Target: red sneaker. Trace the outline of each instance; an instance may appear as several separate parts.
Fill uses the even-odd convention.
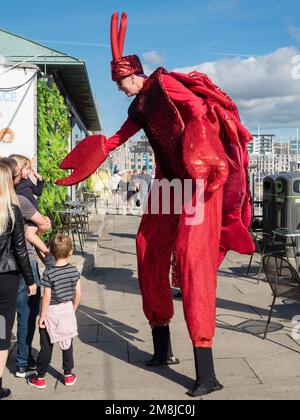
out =
[[[72,386],[76,383],[77,379],[77,378],[75,374],[70,374],[72,375],[65,375],[64,378],[64,385],[67,386]]]
[[[38,388],[36,389],[42,390],[46,388],[46,383],[45,378],[40,378],[40,379],[36,376],[31,376],[31,377],[27,379],[27,383],[33,387]]]

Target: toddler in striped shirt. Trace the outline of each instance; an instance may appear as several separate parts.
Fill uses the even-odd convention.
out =
[[[50,251],[55,259],[55,266],[46,269],[41,280],[41,286],[45,288],[42,300],[39,322],[41,348],[38,359],[37,366],[37,374],[28,379],[28,384],[38,389],[46,389],[45,376],[48,370],[52,356],[54,343],[59,343],[62,352],[64,376],[64,385],[69,386],[74,385],[77,379],[76,375],[72,372],[74,368],[73,349],[73,338],[78,335],[77,330],[77,323],[75,313],[80,303],[81,297],[81,290],[80,275],[77,269],[69,263],[73,250],[71,239],[66,234],[57,234],[52,239],[50,245]]]

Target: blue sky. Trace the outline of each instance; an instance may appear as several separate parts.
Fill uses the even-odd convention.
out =
[[[244,121],[252,131],[258,122],[264,131],[272,131],[285,136],[293,133],[300,120],[297,116],[289,119],[286,105],[291,106],[291,113],[300,102],[297,91],[300,99],[300,80],[289,80],[289,99],[295,93],[294,102],[279,100],[276,110],[272,110],[273,102],[271,97],[282,98],[285,79],[273,79],[273,70],[268,63],[280,63],[278,70],[294,54],[300,54],[300,13],[299,0],[205,0],[190,2],[183,0],[152,0],[147,2],[134,0],[105,0],[91,1],[65,0],[46,2],[32,0],[28,2],[18,1],[10,2],[6,1],[1,3],[2,28],[39,42],[86,61],[93,90],[99,103],[101,123],[105,134],[109,135],[114,133],[126,119],[129,100],[117,90],[110,78],[110,67],[111,53],[109,43],[109,30],[111,14],[115,11],[127,11],[129,22],[124,54],[138,53],[149,70],[161,64],[169,70],[195,67],[205,63],[204,68],[216,75],[216,82],[224,82],[221,87],[229,89],[228,93],[240,104],[245,114]],[[240,82],[237,72],[230,80],[227,69],[235,69],[238,64],[248,73],[248,77],[241,76],[242,83],[254,86],[249,77],[254,77],[264,68],[266,82],[260,82],[266,85],[273,81],[273,93],[266,89],[266,97],[262,98],[261,91],[254,94],[251,86],[252,96],[235,88]],[[284,102],[287,115],[282,119],[270,118],[270,114],[280,115],[280,106]],[[258,115],[252,113],[246,98],[252,101],[254,107],[262,112]],[[263,59],[256,61],[257,67],[252,63],[244,65],[250,56]],[[280,93],[275,91],[280,83]]]

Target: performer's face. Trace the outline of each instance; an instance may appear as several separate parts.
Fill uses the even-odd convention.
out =
[[[118,89],[123,92],[129,97],[136,96],[140,91],[143,86],[143,82],[144,82],[143,78],[139,77],[135,75],[131,75],[122,79],[117,82]]]

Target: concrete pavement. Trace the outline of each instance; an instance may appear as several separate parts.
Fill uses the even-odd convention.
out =
[[[151,332],[142,310],[137,278],[135,243],[135,235],[141,217],[107,215],[102,225],[100,220],[94,221],[93,230],[101,234],[101,245],[97,248],[97,233],[89,244],[89,263],[85,266],[83,279],[83,298],[78,314],[79,336],[75,341],[75,359],[78,382],[73,388],[65,388],[61,381],[61,357],[59,349],[55,349],[45,391],[38,391],[29,387],[24,380],[14,379],[14,350],[10,356],[9,369],[4,378],[5,386],[11,387],[14,399],[77,400],[85,399],[124,400],[191,400],[184,394],[194,381],[193,351],[184,320],[181,299],[174,299],[175,315],[171,325],[173,352],[182,361],[177,367],[149,369],[144,367],[143,361],[152,356]],[[244,277],[249,258],[231,252],[220,270],[217,309],[217,331],[214,350],[217,376],[225,387],[224,391],[207,396],[203,400],[234,399],[298,399],[300,395],[299,343],[290,338],[292,326],[290,318],[300,313],[300,305],[278,301],[270,332],[266,340],[261,339],[272,299],[269,285],[264,280],[258,285],[255,278]],[[35,350],[39,349],[37,333],[34,344]],[[83,263],[78,255],[77,260],[77,265]],[[92,271],[87,269],[96,266]]]

